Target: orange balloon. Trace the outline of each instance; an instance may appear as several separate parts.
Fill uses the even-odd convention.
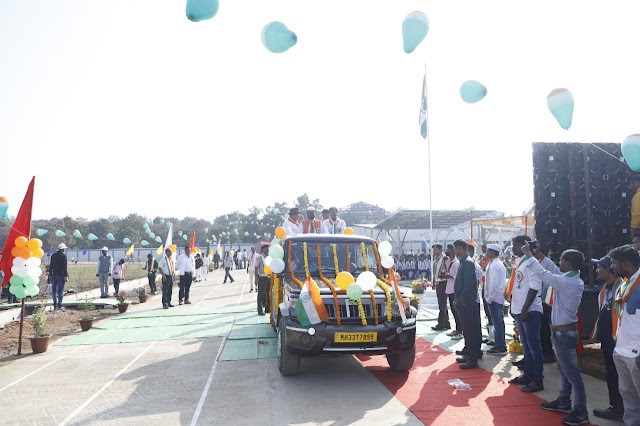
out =
[[[15,246],[18,247],[26,247],[28,242],[28,240],[27,238],[23,236],[20,236],[15,239]]]
[[[11,250],[11,254],[14,258],[17,257],[21,257],[20,254],[20,247],[16,247],[14,246]]]
[[[27,259],[32,256],[33,252],[32,250],[27,247],[21,247],[19,248],[20,252],[20,257]]]
[[[269,266],[265,265],[264,269],[264,273],[269,275],[273,273],[272,272]]]
[[[285,237],[286,236],[286,232],[284,228],[282,227],[277,227],[275,231],[275,234],[277,238],[281,239]]]
[[[37,249],[41,248],[43,244],[41,240],[37,238],[33,238],[28,241],[27,245],[30,249],[35,251]]]
[[[355,279],[351,273],[344,271],[337,273],[336,279],[336,283],[341,289],[346,290],[349,286],[355,282]]]
[[[349,227],[346,227],[344,231],[344,234],[349,235],[353,235],[354,233],[354,232],[353,228]]]
[[[41,248],[36,248],[38,249],[33,250],[33,257],[40,258],[40,259],[43,258],[45,253],[44,252]]]

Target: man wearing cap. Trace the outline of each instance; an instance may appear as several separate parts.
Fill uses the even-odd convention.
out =
[[[538,245],[533,250],[540,263],[533,261],[528,268],[530,272],[553,290],[552,299],[549,304],[553,306],[551,314],[551,338],[557,361],[560,383],[558,396],[556,400],[542,403],[541,408],[570,414],[561,421],[565,424],[570,425],[589,424],[586,402],[586,390],[577,361],[576,349],[580,338],[577,326],[578,318],[577,314],[581,301],[584,288],[584,283],[580,277],[580,269],[584,261],[584,256],[580,251],[571,249],[563,251],[560,260],[560,267],[556,266],[551,260],[543,255]],[[531,256],[531,248],[526,241],[521,248],[524,256]],[[571,400],[572,392],[574,397],[574,403],[572,409]]]
[[[52,294],[54,309],[62,309],[62,302],[65,283],[68,280],[67,259],[66,255],[64,251],[68,247],[62,242],[58,247],[58,251],[52,254],[49,267],[49,273],[52,286]]]
[[[483,288],[483,298],[487,305],[494,329],[494,337],[495,347],[486,351],[487,354],[496,355],[503,355],[507,353],[507,349],[505,339],[504,307],[504,293],[506,286],[506,268],[499,258],[501,247],[497,244],[487,244],[486,247],[485,257],[488,262],[485,269],[485,282]]]
[[[157,260],[153,259],[153,256],[150,252],[147,256],[146,266],[142,269],[146,269],[148,276],[148,281],[151,293],[153,295],[157,294],[156,285],[156,279],[158,268],[158,264]]]
[[[315,218],[315,208],[312,206],[308,206],[306,212],[307,216],[301,223],[301,229],[302,233],[306,234],[311,233],[321,233],[321,228],[322,226],[321,221]]]
[[[640,174],[635,174],[630,178],[629,187],[634,194],[632,198],[631,207],[631,221],[630,226],[632,235],[638,230],[640,229]]]
[[[175,265],[172,258],[172,251],[170,248],[166,248],[163,256],[158,263],[158,269],[162,276],[162,300],[163,308],[167,309],[174,306],[171,303],[173,285],[175,278]]]
[[[338,209],[335,207],[330,207],[329,212],[329,218],[323,221],[322,228],[322,233],[329,234],[343,234],[346,228],[346,224],[345,221],[337,217]]]
[[[268,254],[269,244],[265,244],[261,246],[261,252],[258,258],[257,256],[254,263],[255,271],[255,276],[258,277],[257,311],[258,315],[264,315],[263,308],[266,313],[270,313],[270,296],[268,293],[270,284],[269,275],[265,273],[264,269],[265,265],[265,259]]]
[[[99,277],[100,283],[101,294],[100,298],[108,298],[108,293],[109,288],[108,277],[110,276],[113,269],[113,261],[112,257],[108,253],[108,249],[105,245],[101,250],[101,254],[98,260],[96,277]]]
[[[612,260],[610,256],[606,256],[601,259],[591,260],[597,267],[596,271],[599,279],[604,282],[598,297],[599,307],[599,314],[593,329],[591,339],[598,338],[601,343],[601,349],[603,354],[610,405],[607,409],[593,409],[593,414],[597,417],[619,421],[623,421],[624,409],[623,400],[619,390],[618,376],[613,357],[614,347],[615,349],[619,314],[621,307],[615,296],[623,281],[622,277],[617,277],[612,269]]]
[[[298,221],[299,217],[299,209],[295,207],[290,209],[289,213],[289,217],[285,220],[282,226],[285,230],[287,235],[292,235],[301,233],[300,226]]]

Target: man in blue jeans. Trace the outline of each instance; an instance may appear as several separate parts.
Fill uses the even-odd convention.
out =
[[[539,294],[542,288],[542,283],[540,278],[532,272],[531,265],[538,264],[536,259],[523,253],[522,246],[532,239],[525,235],[520,235],[512,238],[512,249],[517,258],[514,264],[515,274],[511,296],[511,312],[516,321],[519,332],[524,354],[524,371],[522,375],[510,380],[509,383],[523,385],[521,389],[525,392],[537,392],[543,390],[543,356],[540,337],[540,327],[543,311],[542,302]]]
[[[501,247],[496,244],[488,244],[486,247],[485,256],[488,263],[486,267],[485,276],[485,284],[483,288],[484,293],[483,297],[487,304],[489,312],[494,328],[494,339],[495,344],[493,348],[486,351],[487,354],[496,355],[505,355],[507,351],[505,339],[504,306],[504,293],[506,286],[506,268],[499,258]]]
[[[68,247],[62,242],[58,247],[58,251],[51,256],[49,268],[50,279],[52,286],[52,296],[54,309],[62,309],[62,302],[65,283],[68,279],[67,260],[66,254],[63,252]]]
[[[556,357],[560,380],[559,395],[556,400],[540,404],[543,409],[562,412],[571,414],[562,420],[562,424],[571,425],[589,424],[585,387],[577,362],[576,350],[579,339],[577,324],[578,319],[577,314],[581,302],[584,286],[579,272],[584,260],[584,255],[579,251],[570,249],[563,252],[561,256],[559,268],[548,258],[541,253],[539,248],[535,248],[535,253],[540,262],[532,263],[529,268],[534,275],[541,279],[544,284],[552,287],[547,291],[552,291],[551,338]],[[531,255],[531,250],[528,244],[523,244],[522,250],[526,257]],[[572,390],[575,398],[573,411],[571,407],[571,396]]]

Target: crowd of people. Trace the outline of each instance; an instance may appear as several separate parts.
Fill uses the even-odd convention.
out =
[[[459,239],[445,249],[438,243],[432,247],[434,257],[434,281],[439,307],[438,323],[432,329],[442,332],[451,330],[448,309],[452,311],[455,325],[448,335],[454,338],[464,338],[464,348],[456,353],[460,369],[477,368],[484,354],[480,347],[483,342],[492,346],[485,354],[501,356],[506,354],[504,315],[504,304],[509,301],[509,313],[514,318],[525,358],[514,362],[523,373],[508,382],[522,387],[522,392],[537,392],[544,389],[543,365],[546,360],[543,341],[548,340],[557,364],[560,380],[558,398],[541,404],[542,409],[569,413],[561,422],[568,425],[589,424],[585,387],[578,364],[576,351],[580,341],[578,326],[578,311],[583,295],[584,283],[580,277],[580,269],[586,261],[582,252],[571,249],[563,251],[558,266],[543,254],[537,242],[522,234],[512,239],[513,262],[508,269],[500,246],[495,244],[482,245],[482,256],[475,258],[474,247]],[[592,410],[597,417],[624,421],[624,425],[640,425],[640,290],[635,291],[640,281],[640,235],[634,235],[634,244],[615,248],[604,258],[591,261],[602,284],[598,299],[599,315],[592,337],[598,336],[604,358],[610,407]],[[480,300],[490,321],[489,338],[482,340]]]

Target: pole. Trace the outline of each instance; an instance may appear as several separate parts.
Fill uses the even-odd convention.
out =
[[[20,315],[19,334],[18,351],[18,355],[21,355],[22,343],[23,330],[24,316],[25,298],[21,298],[21,311]]]
[[[432,173],[431,166],[430,143],[430,135],[431,131],[429,123],[429,116],[428,109],[425,117],[427,130],[426,134],[426,138],[428,153],[428,178],[429,200],[429,213],[430,233],[431,247],[430,245],[431,261],[431,281],[433,284],[434,280],[433,276],[434,270],[434,262],[433,247],[434,243],[433,238],[433,225],[432,198]],[[426,61],[424,65],[425,69],[424,80],[425,89],[427,84],[427,77]],[[425,104],[429,105],[426,101],[428,90],[425,90]]]

